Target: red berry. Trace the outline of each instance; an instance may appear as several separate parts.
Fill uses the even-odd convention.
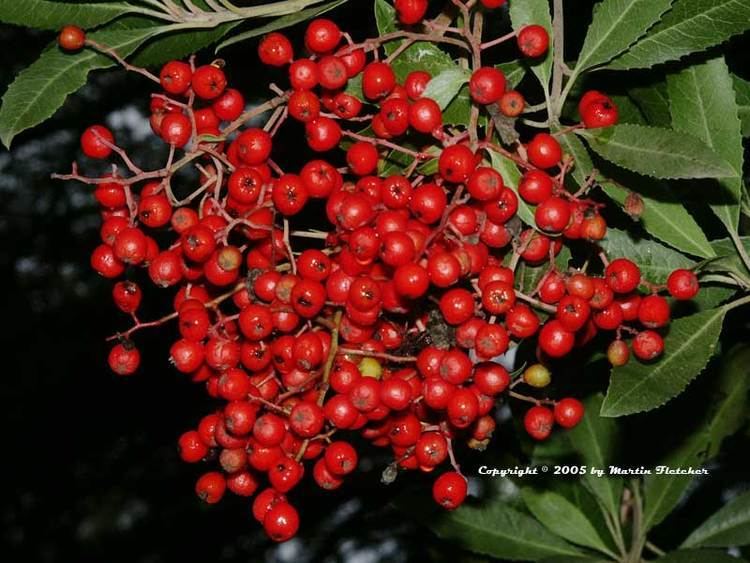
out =
[[[584,416],[584,406],[579,400],[572,398],[563,398],[554,405],[554,417],[556,423],[564,428],[572,428],[576,426]]]
[[[109,129],[100,125],[94,125],[86,129],[82,135],[80,141],[84,154],[90,158],[99,159],[104,159],[110,156],[112,152],[111,144],[114,144],[114,137]]]
[[[688,300],[694,298],[699,291],[700,287],[698,279],[694,272],[684,269],[677,269],[672,272],[668,278],[667,283],[667,288],[671,296],[678,300]]]
[[[582,121],[586,128],[592,128],[605,127],[615,125],[618,121],[619,116],[617,107],[609,97],[597,91],[587,91],[580,100],[578,108]]]
[[[498,102],[505,92],[506,80],[502,71],[493,67],[483,67],[476,70],[472,75],[469,84],[469,88],[472,99],[479,104],[486,105]]]
[[[476,167],[475,155],[471,149],[464,145],[453,145],[443,150],[439,158],[438,164],[440,175],[446,180],[453,183],[464,183],[469,177]]]
[[[559,233],[563,231],[570,221],[571,213],[571,207],[567,200],[556,196],[552,196],[541,202],[535,210],[535,221],[538,227],[543,231],[550,233]]]
[[[325,452],[324,458],[327,469],[334,475],[341,476],[349,474],[356,468],[358,461],[358,457],[356,451],[348,442],[340,441],[335,441],[328,446]]]
[[[500,110],[506,117],[516,117],[520,115],[525,108],[525,99],[521,93],[515,90],[511,90],[504,93],[501,97],[499,103]]]
[[[546,29],[539,25],[527,25],[520,30],[517,37],[517,42],[520,50],[524,56],[532,58],[540,57],[547,52],[549,45],[549,35]]]
[[[224,72],[216,66],[212,65],[204,65],[196,69],[192,77],[192,86],[193,90],[198,97],[208,100],[212,100],[220,96],[226,88],[227,84],[227,80]]]
[[[565,329],[561,322],[557,320],[550,320],[542,328],[539,335],[539,344],[544,353],[553,358],[559,358],[568,354],[573,348],[575,341],[575,337],[573,333]]]
[[[297,532],[299,528],[299,516],[296,509],[290,504],[286,502],[279,502],[274,505],[267,511],[263,520],[264,529],[269,538],[276,542],[283,542],[292,538]]]
[[[160,82],[161,86],[167,93],[175,95],[183,94],[190,88],[193,74],[192,70],[189,64],[181,61],[170,61],[163,66],[160,72]]]
[[[433,486],[433,498],[437,504],[447,510],[453,510],[459,507],[464,501],[467,495],[468,487],[466,479],[460,474],[454,471],[443,473],[434,483]]]
[[[118,375],[126,376],[134,374],[140,363],[140,354],[137,348],[131,342],[128,341],[115,345],[111,350],[108,357],[108,362],[111,369]]]
[[[403,24],[410,25],[418,23],[423,19],[428,7],[428,0],[395,0],[394,5],[399,21]]]
[[[619,258],[612,261],[605,269],[605,277],[611,289],[616,293],[628,293],[635,290],[638,286],[640,282],[641,274],[640,270],[636,264],[626,258]]]
[[[322,18],[318,18],[310,22],[306,30],[304,39],[306,48],[315,53],[320,54],[329,52],[336,48],[340,41],[342,36],[340,29],[333,21]]]
[[[314,120],[307,123],[305,129],[307,142],[311,149],[317,152],[326,152],[338,146],[342,134],[339,124],[331,118],[321,116]]]
[[[532,138],[527,147],[528,157],[530,162],[537,167],[545,169],[553,167],[559,164],[562,158],[562,150],[558,141],[551,135],[547,133],[538,133]]]
[[[180,148],[184,147],[190,139],[193,131],[190,119],[185,115],[181,113],[170,113],[162,120],[160,132],[162,138],[166,143],[174,146]]]
[[[528,434],[533,438],[540,441],[548,438],[554,425],[555,417],[551,409],[537,405],[528,410],[524,418],[524,426]]]
[[[407,94],[412,100],[416,100],[421,97],[431,78],[431,76],[427,71],[417,70],[409,73],[404,82],[404,86],[407,92]]]
[[[365,67],[362,77],[362,89],[365,96],[368,100],[377,100],[383,98],[392,92],[396,84],[396,78],[392,68],[388,63],[375,61],[369,64]]]
[[[347,162],[352,173],[359,176],[365,176],[373,173],[377,167],[379,155],[377,150],[374,144],[366,141],[358,141],[353,144],[347,152],[346,156]]]
[[[665,326],[670,321],[670,311],[669,304],[665,298],[658,295],[650,295],[643,298],[638,309],[638,318],[641,324],[647,328],[659,328]]]
[[[195,487],[196,493],[200,499],[209,504],[214,504],[219,502],[223,496],[226,490],[226,479],[221,473],[213,471],[203,474],[198,480]]]
[[[663,353],[664,347],[664,343],[662,338],[659,334],[652,330],[646,330],[637,334],[632,343],[633,353],[639,359],[645,361],[651,361],[658,357]]]
[[[77,51],[83,48],[86,38],[84,30],[77,26],[73,25],[67,25],[62,28],[58,36],[58,43],[61,48],[66,51]]]
[[[442,111],[437,103],[430,98],[423,98],[421,97],[410,106],[409,113],[409,125],[418,132],[426,134],[430,134],[434,131],[442,126]]]
[[[260,42],[258,48],[258,54],[261,61],[265,64],[271,66],[279,67],[292,62],[293,56],[293,48],[291,43],[287,37],[280,33],[275,32],[267,35]]]

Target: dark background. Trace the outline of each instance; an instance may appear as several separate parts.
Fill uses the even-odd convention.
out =
[[[178,461],[175,439],[213,407],[203,391],[171,369],[166,362],[173,327],[139,334],[137,341],[144,355],[138,376],[118,379],[107,370],[105,336],[127,326],[127,320],[111,304],[110,283],[96,276],[88,267],[90,251],[97,245],[99,219],[89,187],[49,180],[51,171],[66,171],[78,154],[78,134],[89,124],[103,120],[114,129],[118,139],[144,167],[155,166],[165,155],[161,141],[143,135],[151,85],[140,77],[120,71],[99,72],[49,122],[16,138],[12,152],[0,151],[0,278],[2,286],[2,366],[0,378],[4,494],[0,510],[0,556],[6,561],[75,562],[302,561],[468,561],[476,559],[438,541],[418,522],[398,511],[389,501],[407,490],[429,497],[428,480],[402,477],[388,489],[378,482],[385,460],[367,457],[360,473],[338,492],[324,494],[311,487],[297,492],[303,522],[299,539],[279,547],[268,544],[250,513],[249,502],[233,497],[212,508],[199,503],[192,490],[200,470]],[[689,428],[691,416],[701,409],[701,391],[710,388],[710,368],[666,416],[657,414],[631,424],[631,445],[643,455],[655,455]],[[747,473],[740,454],[749,445],[743,432],[726,445],[725,452],[682,512],[684,521],[699,521],[721,503],[723,493],[744,489]],[[32,62],[54,35],[0,25],[0,91],[4,91],[16,73]],[[254,41],[224,51],[231,83],[249,95],[265,96],[256,88],[267,71],[256,66]],[[352,0],[332,16],[359,36],[373,32],[368,1]],[[747,77],[740,55],[750,47],[746,38],[732,41],[730,63],[734,70]],[[585,2],[575,2],[575,13],[568,14],[572,35],[580,37],[588,22],[572,20],[576,15],[591,13]],[[729,321],[732,340],[747,340],[746,320],[735,314]],[[291,129],[281,161],[295,161],[294,141],[301,132]],[[146,303],[143,318],[154,318],[164,305]],[[661,531],[666,546],[680,536],[680,532]],[[490,447],[496,451],[509,448],[501,436]],[[646,447],[637,441],[661,427]],[[611,91],[619,87],[612,77],[604,77]],[[198,59],[207,63],[214,57],[209,50]],[[472,468],[476,459],[470,456],[464,467]]]

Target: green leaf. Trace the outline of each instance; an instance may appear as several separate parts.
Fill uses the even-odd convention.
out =
[[[716,379],[713,396],[707,398],[708,409],[697,427],[680,446],[662,460],[662,464],[671,467],[698,467],[718,454],[723,439],[737,431],[745,419],[747,404],[747,395],[750,381],[747,377],[746,367],[750,361],[750,347],[738,346],[723,356],[721,368]],[[645,489],[644,528],[647,530],[658,524],[670,513],[692,481],[694,476],[686,475],[649,475],[644,479]]]
[[[750,82],[747,81],[733,74],[732,76],[739,116],[742,126],[742,134],[744,138],[750,136]]]
[[[734,172],[732,166],[699,139],[681,132],[660,128],[629,124],[623,124],[607,128],[588,130],[578,130],[577,133],[586,139],[590,147],[603,158],[628,170],[653,177],[665,179],[705,178],[715,178],[733,176]]]
[[[712,257],[716,255],[702,230],[683,206],[681,202],[666,185],[640,178],[633,184],[638,186],[638,191],[644,202],[644,211],[640,218],[640,223],[649,234],[683,252],[702,257]],[[575,157],[575,166],[572,175],[580,187],[593,170],[593,164],[587,150],[579,138],[574,135],[568,134],[558,137],[566,152]],[[600,181],[601,187],[610,198],[622,205],[630,191],[614,182],[605,179]]]
[[[679,59],[686,55],[720,44],[734,35],[741,33],[750,28],[750,4],[745,0],[675,0],[672,8],[648,34],[634,45],[625,53],[610,63],[606,68],[620,70],[639,68],[649,68],[656,64]]]
[[[655,241],[644,239],[638,240],[630,233],[616,229],[609,228],[606,237],[598,244],[611,256],[626,256],[637,263],[641,270],[642,274],[648,281],[658,284],[664,284],[673,270],[680,268],[688,269],[694,266],[695,262],[682,254]]]
[[[547,53],[540,59],[530,63],[531,69],[538,78],[546,94],[548,94],[549,84],[551,76],[554,45],[553,40],[552,22],[548,0],[523,0],[510,3],[509,10],[513,30],[520,31],[524,26],[533,24],[540,25],[546,29],[550,38],[550,47]]]
[[[640,223],[647,232],[662,241],[679,250],[700,257],[707,258],[715,256],[713,250],[702,229],[688,212],[670,186],[661,182],[642,179],[632,185],[637,185],[637,192],[644,202],[644,210],[639,219]],[[630,191],[611,181],[605,181],[600,184],[607,196],[624,207],[628,195]]]
[[[130,62],[139,66],[150,67],[162,64],[170,60],[181,59],[216,42],[241,24],[243,22],[229,22],[212,29],[183,31],[184,32],[166,34],[150,41],[136,52]]]
[[[624,52],[653,26],[670,7],[672,0],[604,0],[595,6],[592,22],[589,27],[579,57],[575,72],[579,73],[594,66],[606,63],[616,56]]]
[[[62,53],[53,43],[44,51],[38,60],[19,74],[3,96],[0,112],[0,140],[8,149],[13,139],[17,134],[46,120],[61,106],[69,94],[76,91],[85,84],[90,71],[114,66],[115,62],[110,58],[90,50],[85,50],[75,54]],[[122,56],[127,56],[147,40],[164,29],[157,27],[110,31],[102,31],[91,34],[91,38],[114,49]]]
[[[671,127],[671,120],[669,112],[669,96],[666,84],[663,80],[646,87],[637,87],[629,89],[628,93],[638,106],[646,118],[647,122],[651,125],[662,127]]]
[[[443,112],[443,123],[446,125],[466,125],[470,118],[471,106],[472,104],[468,85],[464,85],[460,89],[456,96]]]
[[[750,492],[746,492],[733,499],[710,517],[690,534],[686,540],[682,543],[680,547],[691,548],[705,546],[722,547],[737,546],[750,544]]]
[[[712,209],[729,230],[736,231],[739,219],[739,204],[742,182],[743,153],[741,128],[732,80],[723,58],[715,58],[704,63],[691,66],[677,74],[669,75],[667,81],[670,98],[670,106],[674,129],[694,136],[704,142],[720,157],[729,164],[732,170],[717,186],[706,186],[708,192],[718,197],[706,198]]]
[[[374,9],[376,23],[379,35],[382,36],[397,30],[396,17],[395,9],[389,3],[384,0],[375,0]],[[398,48],[398,44],[394,42],[389,42],[384,45],[384,50],[388,56]]]
[[[522,496],[527,506],[532,513],[542,524],[555,533],[573,543],[594,549],[607,554],[611,552],[584,513],[573,503],[563,496],[551,490],[540,491],[526,486],[522,491]]]
[[[70,3],[54,2],[46,0],[0,0],[0,22],[39,29],[58,30],[67,24],[74,24],[85,29],[92,28],[108,22],[122,15],[135,12],[137,8],[124,2],[90,3]]]
[[[728,238],[711,241],[711,245],[719,258],[708,261],[700,267],[701,271],[708,272],[723,273],[728,272],[733,274],[750,285],[750,273],[747,269],[738,253],[734,243]],[[750,253],[750,237],[739,237],[746,251]]]
[[[423,94],[423,97],[430,98],[437,102],[441,109],[445,109],[456,97],[461,88],[467,83],[470,77],[470,71],[456,67],[454,68],[445,70],[436,76],[431,78]]]
[[[499,501],[488,501],[478,505],[466,503],[456,510],[438,517],[430,526],[439,536],[454,541],[472,551],[502,559],[534,560],[557,555],[569,555],[573,556],[581,554],[579,550],[545,528],[532,517]]]
[[[687,386],[704,368],[715,351],[726,311],[724,307],[674,320],[670,325],[668,334],[664,340],[665,350],[663,357],[653,363],[643,363],[633,357],[625,366],[613,368],[609,387],[601,411],[602,416],[615,417],[651,410],[661,406],[682,392]]]
[[[619,119],[619,123],[648,124],[640,109],[629,95],[620,95],[614,94],[610,96],[618,109]]]
[[[504,184],[514,190],[518,194],[518,185],[521,179],[522,175],[515,163],[508,158],[494,151],[489,151],[492,167],[502,175]],[[519,195],[518,200],[518,215],[521,220],[528,225],[535,226],[534,213],[525,201]]]
[[[517,60],[496,65],[496,68],[502,71],[506,79],[507,89],[513,89],[519,84],[526,74],[526,68]]]
[[[252,29],[232,37],[223,42],[216,47],[216,53],[230,45],[295,25],[299,23],[318,16],[335,8],[345,3],[348,0],[334,0],[320,6],[307,8],[295,13],[279,17],[264,25]]]
[[[585,415],[581,422],[567,433],[568,438],[587,466],[603,469],[608,467],[612,462],[618,447],[619,439],[618,425],[614,420],[599,416],[603,399],[602,394],[596,394],[588,398],[585,402]],[[611,516],[617,517],[622,493],[622,482],[619,478],[607,477],[596,477],[587,472],[583,479],[586,485],[598,499]]]
[[[680,550],[668,554],[664,557],[658,559],[658,563],[746,563],[746,559],[736,558],[727,554],[726,552],[717,550]]]

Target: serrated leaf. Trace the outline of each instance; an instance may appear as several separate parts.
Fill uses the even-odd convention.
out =
[[[638,240],[630,233],[616,229],[609,228],[605,238],[599,244],[609,256],[626,256],[640,266],[642,275],[650,282],[663,285],[673,270],[680,268],[690,269],[695,265],[694,261],[682,254],[655,241],[644,239]]]
[[[711,516],[702,524],[691,533],[680,547],[691,548],[706,546],[717,547],[739,546],[750,544],[750,491],[736,497]]]
[[[637,68],[649,68],[657,64],[679,59],[691,53],[703,50],[723,42],[731,37],[750,28],[750,4],[745,0],[675,0],[672,9],[640,40],[625,53],[611,62],[606,69],[623,70]]]
[[[677,249],[690,254],[706,258],[716,256],[702,230],[667,185],[639,178],[633,185],[638,187],[638,192],[644,202],[644,211],[640,218],[640,223],[649,234]],[[566,134],[559,138],[566,152],[572,155],[576,158],[572,176],[581,187],[593,169],[593,164],[587,150],[579,138],[574,135]],[[606,195],[623,206],[629,190],[611,181],[605,179],[599,182]]]
[[[50,117],[63,103],[69,94],[76,91],[85,84],[90,71],[110,67],[115,64],[114,60],[91,50],[87,50],[74,54],[63,53],[54,43],[44,51],[38,60],[19,74],[3,96],[0,112],[0,139],[5,146],[9,148],[14,137],[19,133],[40,123]],[[164,29],[159,27],[153,27],[129,30],[102,31],[91,34],[91,38],[114,49],[122,56],[128,56],[143,43]]]
[[[603,158],[632,172],[663,179],[712,178],[718,178],[734,176],[733,167],[702,141],[690,135],[668,129],[630,124],[623,124],[601,129],[580,130],[576,132],[586,139],[590,147]]]
[[[54,2],[46,0],[0,0],[0,22],[39,29],[58,30],[67,24],[74,24],[85,29],[96,27],[125,14],[135,12],[137,8],[124,2],[90,3],[70,3]]]
[[[654,126],[665,127],[671,126],[671,119],[669,113],[669,97],[666,84],[663,80],[646,87],[637,87],[629,89],[628,93],[638,106],[649,124]]]
[[[545,526],[553,532],[574,544],[585,546],[606,553],[610,552],[608,548],[584,513],[579,510],[577,506],[561,495],[551,490],[540,491],[526,486],[522,491],[522,496],[531,513]]]
[[[725,552],[717,550],[679,550],[670,553],[663,557],[656,560],[660,563],[747,563],[745,559],[733,557]]]
[[[643,199],[645,209],[638,220],[647,232],[662,241],[679,250],[699,257],[708,258],[714,256],[711,246],[704,233],[693,217],[689,214],[669,185],[655,181],[640,180],[633,186],[637,186],[639,196]],[[629,191],[621,186],[610,181],[605,181],[600,184],[607,196],[624,207]]]
[[[514,190],[518,196],[518,185],[522,176],[516,165],[513,161],[498,153],[490,150],[489,153],[492,166],[497,171],[503,176],[504,184]],[[519,195],[518,200],[518,209],[517,213],[520,219],[528,225],[535,226],[534,213],[525,201]]]
[[[703,191],[709,191],[714,197],[705,197],[714,212],[730,231],[736,231],[739,220],[739,203],[742,184],[743,151],[741,129],[732,81],[726,64],[722,58],[715,58],[704,63],[691,66],[677,74],[669,75],[667,80],[672,120],[674,129],[694,136],[704,142],[720,157],[730,165],[732,172],[720,181],[718,185],[705,186]]]
[[[589,27],[579,57],[575,72],[579,73],[587,69],[607,62],[624,52],[652,27],[670,7],[672,0],[604,0],[595,7],[592,22]]]
[[[688,385],[705,367],[715,351],[726,311],[724,307],[674,320],[669,326],[669,331],[664,340],[665,350],[664,355],[653,363],[643,363],[633,357],[625,366],[613,368],[609,387],[601,411],[602,416],[613,417],[622,416],[651,410],[661,406],[682,392]]]
[[[461,89],[468,81],[470,77],[469,71],[458,67],[450,69],[446,69],[436,76],[432,77],[428,83],[426,88],[422,95],[424,97],[433,99],[439,105],[441,109],[444,109],[454,100]]]
[[[573,556],[581,554],[579,550],[545,528],[532,517],[501,502],[485,502],[477,506],[466,503],[456,510],[438,517],[430,526],[439,536],[455,541],[471,551],[503,559],[534,560],[557,555],[568,555]]]
[[[538,59],[528,63],[542,85],[544,90],[548,92],[552,69],[553,52],[554,48],[551,14],[548,0],[523,0],[510,3],[509,10],[513,30],[517,32],[525,26],[533,24],[540,25],[546,29],[550,39],[550,45],[547,53]]]
[[[219,44],[216,48],[216,53],[230,45],[295,25],[299,23],[318,16],[335,8],[347,2],[349,0],[335,0],[320,6],[307,8],[295,13],[279,17],[268,23],[239,34]]]
[[[750,361],[750,348],[739,346],[723,356],[721,368],[716,379],[713,395],[707,399],[709,408],[695,431],[690,434],[687,440],[662,460],[663,465],[675,468],[699,467],[704,463],[718,454],[723,440],[735,432],[742,425],[746,413],[748,388],[750,384],[746,371],[746,367]],[[648,475],[644,481],[645,506],[644,511],[644,528],[647,530],[660,523],[673,509],[689,486],[693,479],[692,475]]]
[[[619,432],[617,423],[612,419],[601,417],[600,412],[603,399],[603,395],[597,394],[588,398],[585,402],[585,414],[583,420],[575,427],[567,432],[568,438],[586,465],[602,469],[607,468],[613,461],[618,445]],[[610,515],[617,517],[622,493],[622,480],[614,477],[596,477],[587,472],[583,479],[586,485],[603,505]]]
[[[736,101],[738,108],[738,112],[742,127],[742,134],[744,138],[750,136],[750,82],[747,81],[735,75],[732,75],[733,84],[736,96]]]

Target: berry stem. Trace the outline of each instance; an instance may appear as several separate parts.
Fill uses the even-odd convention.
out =
[[[548,313],[553,314],[557,311],[556,307],[546,304],[541,301],[527,295],[516,289],[515,292],[516,297],[528,303],[534,307],[540,310],[544,311]]]
[[[126,70],[140,74],[160,85],[160,79],[156,76],[144,68],[138,67],[129,63],[124,59],[113,49],[102,45],[94,40],[86,38],[85,44],[95,50],[112,58]]]
[[[369,357],[381,359],[397,363],[411,363],[416,362],[417,358],[414,356],[398,356],[385,353],[367,351],[365,350],[359,350],[347,348],[340,348],[339,351],[343,354],[358,356]]]

